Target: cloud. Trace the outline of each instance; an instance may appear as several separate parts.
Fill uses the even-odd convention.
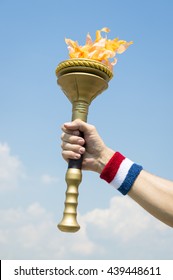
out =
[[[159,222],[148,214],[134,202],[123,197],[116,196],[111,199],[109,207],[105,209],[95,209],[83,215],[78,214],[78,220],[81,227],[80,231],[76,233],[62,233],[56,228],[57,221],[53,214],[42,206],[37,202],[31,204],[25,208],[20,207],[0,210],[0,258],[3,259],[165,259],[170,259],[173,257],[172,252],[172,229]]]
[[[1,259],[59,259],[72,258],[79,255],[87,256],[92,254],[96,247],[94,243],[88,239],[85,227],[85,225],[78,234],[73,234],[61,233],[56,226],[57,222],[54,218],[52,214],[36,202],[30,205],[26,209],[20,208],[13,208],[5,210],[0,210],[0,215],[2,218],[0,221],[0,255]]]
[[[86,223],[91,225],[99,230],[101,234],[104,238],[115,238],[116,236],[124,242],[128,242],[136,236],[141,232],[149,228],[154,219],[153,219],[147,214],[135,203],[128,198],[125,198],[121,196],[114,196],[110,201],[109,208],[105,209],[95,209],[82,217]],[[157,221],[154,225],[158,225]]]
[[[43,174],[41,177],[41,181],[42,183],[50,185],[50,184],[57,183],[59,180],[59,178],[54,176],[52,176],[48,174]]]
[[[19,180],[25,177],[24,169],[23,165],[17,156],[11,155],[10,147],[5,143],[0,143],[0,190],[11,190],[15,188],[18,184]]]
[[[100,244],[100,252],[102,248],[104,258],[113,259],[173,259],[173,252],[171,248],[171,245],[173,241],[172,229],[159,221],[153,217],[131,199],[129,197],[115,196],[110,201],[109,207],[105,209],[94,209],[82,217],[83,221],[88,226],[88,236],[96,245]]]

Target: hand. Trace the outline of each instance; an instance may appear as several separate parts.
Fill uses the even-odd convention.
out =
[[[107,147],[97,132],[95,127],[84,122],[78,119],[70,123],[65,123],[62,127],[63,132],[61,137],[62,141],[62,154],[63,158],[67,161],[70,159],[79,159],[83,153],[82,169],[87,170],[95,171],[96,172],[101,173],[104,167],[109,160],[115,152]],[[79,131],[83,132],[84,138],[79,137]]]

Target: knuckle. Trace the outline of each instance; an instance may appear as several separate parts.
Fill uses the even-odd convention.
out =
[[[62,153],[63,158],[66,159],[69,157],[67,152],[63,150]]]
[[[96,129],[94,125],[90,125],[91,130],[95,131],[94,130]]]
[[[66,133],[62,133],[61,136],[61,140],[64,140],[65,134]]]
[[[65,155],[63,150],[62,153],[61,153],[63,158],[65,158]]]

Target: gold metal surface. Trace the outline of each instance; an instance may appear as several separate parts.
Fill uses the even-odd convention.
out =
[[[56,75],[57,77],[65,73],[73,72],[77,71],[78,72],[92,73],[93,74],[99,75],[108,81],[113,77],[113,74],[107,66],[100,62],[88,59],[80,58],[76,59],[71,59],[63,61],[59,64],[56,70]]]
[[[80,169],[70,168],[67,170],[66,177],[67,189],[66,194],[65,207],[62,220],[59,224],[58,227],[61,231],[68,232],[75,232],[79,230],[81,228],[80,227],[76,219],[77,214],[76,210],[78,203],[78,187],[82,179],[82,173]]]
[[[56,70],[56,75],[58,79],[58,84],[61,88],[64,93],[72,104],[72,120],[80,119],[87,122],[88,109],[93,99],[94,99],[105,90],[107,89],[109,80],[111,79],[113,75],[111,71],[103,64],[99,62],[87,59],[69,59],[71,60],[64,61],[59,64]],[[62,220],[58,225],[58,227],[61,231],[70,232],[74,232],[79,231],[80,227],[77,221],[78,190],[79,185],[82,179],[82,173],[80,169],[72,168],[67,169],[66,177],[67,187],[65,203],[65,207]]]

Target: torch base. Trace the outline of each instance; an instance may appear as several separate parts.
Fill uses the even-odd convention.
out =
[[[69,233],[77,232],[80,228],[79,224],[78,226],[76,225],[75,227],[74,225],[70,226],[70,227],[65,225],[59,224],[58,223],[58,227],[60,231],[65,232],[71,232]]]

